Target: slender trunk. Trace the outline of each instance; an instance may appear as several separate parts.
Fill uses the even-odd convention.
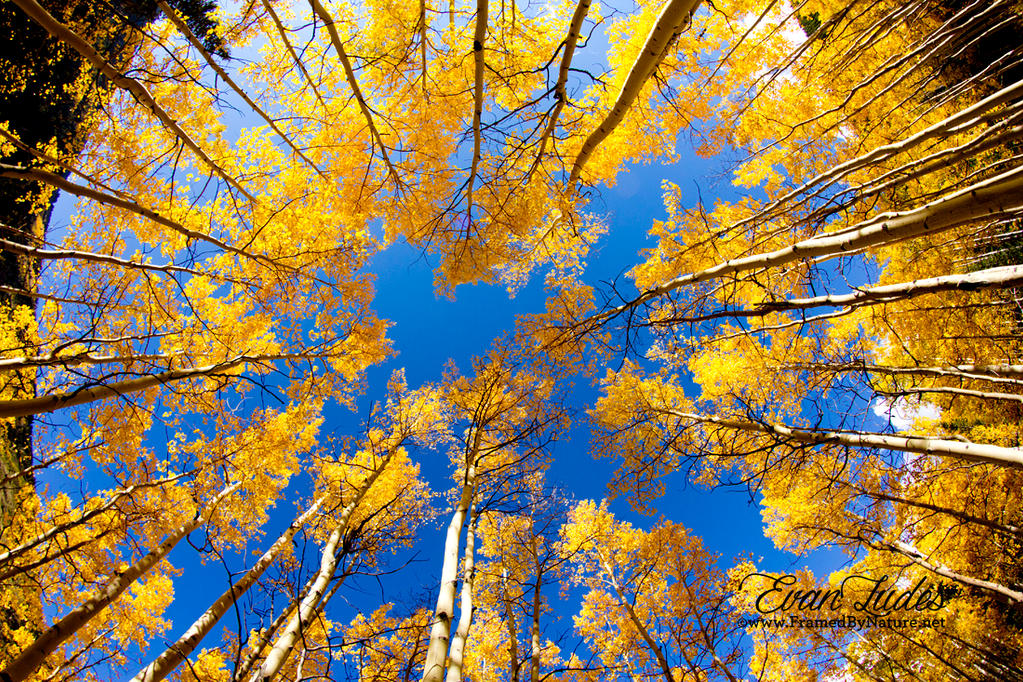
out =
[[[0,132],[0,164],[11,167],[24,167],[67,174],[67,167],[59,160],[78,157],[86,143],[92,118],[99,115],[112,86],[98,75],[81,55],[70,49],[12,3],[4,3],[0,11],[0,31],[15,52],[8,51],[0,96],[4,130]],[[5,528],[29,515],[21,497],[35,490],[32,464],[33,418],[26,416],[0,422],[0,526]],[[0,179],[0,237],[28,247],[44,243],[58,193],[45,182]],[[109,60],[123,66],[135,41],[136,31],[93,0],[64,0],[49,4],[62,21],[73,24],[88,40],[98,42]],[[34,313],[38,299],[39,260],[4,251],[0,256],[0,310],[6,323],[11,323],[16,309],[23,306]],[[29,636],[38,634],[43,621],[41,606],[27,610],[0,605],[0,622]],[[20,371],[5,378],[8,398],[33,397],[36,389],[36,372]],[[23,601],[39,602],[37,590],[6,585],[8,605]],[[12,327],[19,346],[30,347],[37,342],[20,324]]]
[[[215,173],[251,201],[255,200],[242,186],[207,154],[154,99],[143,84],[124,75],[110,64],[92,47],[88,43],[66,26],[60,23],[35,0],[13,0],[21,9],[55,38],[62,41],[80,54],[116,85],[130,93],[133,97],[153,114],[171,132]]]
[[[236,483],[227,487],[215,496],[206,507],[192,519],[175,530],[156,548],[123,571],[117,573],[99,590],[43,633],[0,673],[0,678],[6,682],[18,682],[26,679],[65,641],[71,637],[115,600],[130,586],[159,562],[186,536],[205,522],[221,500],[238,488],[240,484]]]
[[[539,560],[536,553],[535,536],[531,540],[531,547],[537,574],[533,587],[532,619],[531,626],[531,651],[530,682],[539,682],[540,676],[541,650],[540,641],[540,621],[542,601],[541,597],[542,573]]]
[[[990,219],[1015,216],[1023,203],[1023,167],[1017,167],[1010,170],[909,211],[880,214],[846,229],[813,237],[774,251],[736,258],[699,271],[685,274],[646,291],[630,301],[592,316],[588,320],[597,321],[611,318],[653,299],[689,285],[750,271],[782,266],[797,260],[844,254],[899,241],[924,234],[936,234],[981,218]]]
[[[13,371],[29,367],[53,366],[68,367],[82,365],[95,365],[136,362],[151,362],[181,357],[179,353],[171,354],[146,354],[114,356],[96,356],[86,352],[64,355],[56,355],[50,354],[44,355],[13,357],[0,359],[0,372]]]
[[[425,628],[421,629],[415,629],[416,635],[412,649],[406,661],[402,671],[401,682],[408,682],[412,677],[413,672],[418,664],[417,658],[422,647],[423,637],[422,635],[425,634]]]
[[[573,185],[578,181],[583,168],[598,146],[612,133],[622,120],[644,85],[664,58],[670,45],[689,23],[701,0],[668,0],[654,24],[622,87],[611,110],[597,127],[585,140],[573,166],[569,180],[569,185]]]
[[[41,558],[25,563],[14,566],[0,572],[0,584],[5,583],[14,577],[28,573],[59,558],[71,555],[83,548],[101,539],[119,529],[116,522],[112,525],[94,535],[69,544],[62,545],[54,552],[48,552]]]
[[[185,21],[163,0],[158,0],[157,4],[160,9],[188,41],[200,54],[206,62],[228,86],[238,94],[248,106],[268,124],[271,128],[292,150],[299,157],[323,178],[327,179],[326,175],[306,156],[278,126],[276,122],[258,106],[215,60],[204,47],[202,43],[192,32]]]
[[[141,204],[126,196],[98,190],[72,182],[60,175],[44,170],[4,164],[0,164],[0,177],[44,183],[73,195],[91,199],[101,204],[123,209],[144,217],[189,238],[210,243],[226,251],[255,260],[260,260],[279,267],[280,265],[262,256],[234,247],[211,235],[193,230]]]
[[[337,568],[338,556],[338,547],[346,531],[352,514],[374,482],[377,480],[393,457],[394,449],[389,449],[381,463],[365,480],[353,499],[342,509],[335,528],[327,540],[322,551],[320,566],[312,585],[302,600],[297,610],[267,656],[260,668],[253,676],[253,682],[268,682],[279,672],[294,648],[296,643],[321,608],[320,602]]]
[[[507,587],[507,570],[503,568],[501,583],[501,597],[504,607],[505,612],[506,624],[509,634],[509,659],[510,678],[511,682],[518,682],[520,669],[518,654],[517,627],[511,601],[508,596]]]
[[[692,613],[695,618],[706,648],[720,671],[727,677],[730,682],[738,682],[728,666],[720,657],[717,652],[716,644],[707,624],[704,620],[700,612],[697,596],[693,591],[691,586],[683,580],[678,581],[683,585],[689,597],[689,602],[692,606]],[[715,622],[712,617],[711,624]]]
[[[997,377],[1012,377],[1023,378],[1023,365],[1012,365],[1008,364],[988,365],[961,364],[955,366],[954,369],[965,372],[988,374]]]
[[[670,414],[704,423],[716,424],[727,428],[778,435],[788,439],[811,444],[827,444],[832,443],[856,447],[874,447],[928,455],[950,457],[972,462],[1023,468],[1023,451],[1013,448],[916,436],[908,437],[866,432],[813,430],[793,428],[783,424],[771,424],[734,420],[666,410]]]
[[[467,462],[460,501],[453,514],[448,527],[445,541],[441,577],[441,584],[430,635],[430,641],[424,666],[423,682],[439,682],[443,679],[453,617],[456,586],[460,538],[464,522],[475,493],[476,462],[479,445],[479,433],[477,432]]]
[[[80,517],[72,521],[56,524],[37,536],[25,542],[4,552],[0,552],[0,567],[28,551],[46,542],[57,535],[65,532],[113,508],[119,499],[130,495],[137,490],[162,485],[183,478],[180,474],[155,480],[150,482],[133,485],[113,492],[105,502],[87,511],[81,513]]]
[[[233,682],[246,679],[255,663],[259,658],[262,652],[277,632],[290,617],[292,613],[311,588],[314,579],[310,579],[303,589],[296,595],[295,599],[291,600],[260,637],[256,645],[248,655],[238,665],[231,678]]]
[[[372,114],[365,100],[350,61],[335,27],[335,23],[329,12],[322,5],[319,0],[309,0],[314,12],[324,21],[332,43],[337,53],[349,85],[364,117],[375,144],[379,146],[380,152],[389,174],[396,185],[400,185],[400,178],[390,159],[388,152],[373,118]]]
[[[424,99],[428,101],[427,80],[427,13],[426,0],[419,0],[419,10],[420,54],[422,78],[422,90]]]
[[[723,310],[700,315],[676,317],[669,318],[671,323],[702,321],[712,319],[734,317],[757,317],[779,312],[810,309],[820,307],[836,307],[843,306],[850,309],[862,306],[907,300],[924,295],[948,291],[975,291],[989,289],[1013,288],[1023,285],[1023,265],[1009,265],[964,274],[948,275],[922,279],[909,282],[864,288],[848,294],[831,294],[813,297],[766,301],[749,309]]]
[[[984,373],[984,367],[978,368],[968,365],[963,365],[956,367],[901,367],[869,364],[861,361],[854,361],[846,363],[835,364],[823,363],[796,363],[781,365],[786,369],[835,372],[866,372],[896,375],[903,374],[912,375],[945,377],[969,380],[974,380],[1023,386],[1023,380],[1004,376],[1000,376],[993,372]],[[1023,366],[1017,366],[1020,371],[1023,376]],[[972,368],[967,371],[962,368]]]
[[[473,151],[466,192],[467,202],[466,214],[470,222],[473,203],[473,191],[481,155],[482,135],[481,120],[484,96],[484,73],[485,69],[484,46],[487,34],[488,12],[488,0],[477,0],[477,10],[473,45],[474,57],[473,116]]]
[[[1023,540],[1023,530],[1016,526],[1003,524],[958,510],[925,502],[883,493],[870,491],[854,486],[849,486],[863,494],[874,499],[901,504],[950,516],[963,522],[978,524],[1004,534]]]
[[[600,564],[621,605],[625,608],[631,622],[641,636],[651,653],[655,656],[666,682],[675,682],[668,662],[661,648],[655,641],[629,601],[622,591],[612,569],[598,552]]]
[[[889,396],[898,396],[932,394],[944,394],[959,395],[989,400],[997,400],[1023,403],[1023,395],[981,391],[952,387],[920,387],[898,388],[887,390],[874,389],[878,394]]]
[[[277,354],[273,355],[242,355],[232,359],[204,366],[170,370],[152,375],[84,388],[66,393],[51,394],[29,399],[0,401],[0,418],[52,412],[61,409],[137,392],[161,385],[191,378],[219,376],[246,363],[256,363],[276,360],[306,358],[314,356],[298,354]]]
[[[262,0],[264,6],[272,20],[281,39],[293,61],[296,65],[313,91],[321,107],[326,107],[325,103],[320,92],[311,76],[308,72],[303,62],[299,57],[291,43],[287,37],[287,31],[275,10],[273,9],[271,0]]]
[[[289,657],[303,633],[320,610],[320,602],[336,570],[338,558],[338,546],[343,536],[343,526],[338,525],[329,537],[322,550],[320,566],[311,586],[299,605],[297,611],[291,618],[286,628],[278,638],[257,672],[252,677],[252,682],[267,682],[275,677]]]
[[[953,580],[967,586],[981,589],[1016,603],[1023,602],[1023,593],[1000,584],[985,580],[966,576],[942,565],[933,563],[914,547],[900,541],[889,542],[878,540],[874,542],[866,541],[870,545],[893,552],[907,558],[914,563],[936,574]]]
[[[641,682],[635,671],[635,667],[632,662],[631,658],[628,654],[623,652],[622,658],[629,677],[630,682]]]
[[[567,91],[566,87],[572,61],[581,33],[582,24],[587,15],[591,4],[591,0],[579,0],[570,23],[567,37],[564,43],[564,51],[559,70],[559,75],[554,90],[555,105],[539,141],[539,150],[535,159],[529,170],[524,184],[528,182],[534,172],[542,161],[546,145],[553,135],[559,117],[567,100]]]
[[[448,668],[445,682],[461,682],[465,646],[473,618],[473,606],[472,593],[474,578],[474,554],[476,517],[473,513],[470,505],[465,551],[463,562],[463,575],[459,608],[459,621],[454,635],[451,642]]]
[[[787,202],[806,192],[815,185],[829,186],[840,179],[859,170],[879,163],[934,139],[948,139],[952,132],[983,125],[1002,110],[1003,106],[1018,101],[1023,92],[1023,81],[1017,82],[950,116],[902,140],[877,147],[860,156],[837,165],[814,177],[799,187],[778,198],[762,210],[760,214],[770,214]],[[899,175],[901,181],[906,176],[904,167]],[[747,221],[740,221],[735,227],[742,227]]]
[[[185,267],[168,264],[161,265],[134,260],[128,260],[109,255],[77,250],[51,250],[23,245],[0,238],[0,250],[18,254],[26,257],[44,260],[78,260],[106,264],[124,268],[160,273],[171,277],[174,273],[181,273],[202,277],[206,277],[241,285],[240,281],[231,278],[204,272]],[[11,229],[7,226],[0,224],[1,229]]]
[[[232,605],[254,585],[276,557],[281,550],[288,546],[295,534],[309,521],[322,505],[327,497],[321,496],[285,530],[249,571],[218,598],[191,626],[180,638],[133,678],[131,682],[157,682],[163,679],[186,659]]]

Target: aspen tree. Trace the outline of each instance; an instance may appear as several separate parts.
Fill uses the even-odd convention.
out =
[[[575,624],[609,670],[616,668],[615,658],[623,652],[636,653],[634,665],[641,673],[673,682],[689,675],[735,680],[731,669],[738,657],[732,629],[718,611],[725,607],[724,576],[713,566],[714,558],[708,555],[697,538],[691,538],[685,528],[663,521],[646,533],[614,518],[605,505],[584,500],[571,511],[561,535],[572,549],[577,581],[589,589]],[[724,656],[716,653],[731,648]],[[690,651],[702,652],[693,656]]]
[[[280,551],[287,545],[298,531],[319,509],[326,499],[322,497],[313,502],[286,530],[260,558],[252,568],[223,594],[196,620],[182,636],[132,679],[138,682],[156,682],[164,678],[178,665],[187,658],[205,636],[230,607],[254,584]]]
[[[43,664],[44,659],[62,643],[118,597],[131,585],[165,557],[179,541],[203,524],[216,509],[218,502],[234,492],[240,485],[236,483],[228,486],[216,496],[202,509],[197,512],[192,520],[182,525],[137,562],[116,574],[91,598],[71,611],[43,633],[14,660],[1,671],[5,679],[18,680],[27,679],[32,672]]]
[[[456,470],[455,506],[450,518],[444,543],[440,585],[423,673],[423,680],[444,680],[452,658],[456,675],[460,675],[461,658],[449,654],[452,640],[461,538],[467,524],[474,532],[472,518],[486,511],[490,500],[507,496],[515,482],[542,468],[549,442],[556,437],[553,431],[566,422],[553,381],[532,366],[529,357],[521,358],[519,349],[506,347],[507,341],[499,341],[489,355],[474,360],[475,377],[462,377],[452,370],[447,377],[447,392],[453,421],[464,425],[465,433],[460,444],[451,454]],[[473,603],[465,602],[468,611],[459,615],[467,634],[472,624]],[[473,571],[465,570],[462,581],[473,581]],[[475,551],[474,544],[467,541],[464,552]],[[453,643],[464,646],[464,634]],[[466,553],[465,566],[473,564]]]
[[[480,520],[480,556],[475,581],[479,590],[474,604],[478,611],[478,620],[467,648],[465,672],[471,679],[487,676],[497,679],[537,679],[554,674],[566,664],[558,650],[561,645],[546,638],[553,620],[548,593],[566,576],[569,559],[558,535],[567,507],[561,491],[546,484],[544,472],[538,472],[525,478],[513,509],[491,511]]]

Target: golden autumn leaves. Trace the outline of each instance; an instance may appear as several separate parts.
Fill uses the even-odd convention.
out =
[[[5,595],[2,664],[10,677],[102,679],[109,666],[141,680],[340,677],[338,659],[360,680],[800,679],[823,675],[893,679],[910,672],[934,679],[1019,676],[1019,543],[1020,267],[1014,247],[1020,211],[1018,46],[995,39],[1019,18],[1009,2],[949,9],[928,2],[661,3],[630,10],[583,0],[532,8],[510,3],[252,2],[219,10],[219,32],[245,66],[220,64],[190,32],[171,3],[159,3],[165,20],[132,27],[126,62],[114,61],[81,21],[53,3],[16,0],[17,9],[113,84],[80,155],[56,158],[53,147],[28,151],[35,162],[0,165],[3,180],[57,187],[80,202],[66,230],[0,242],[5,251],[46,264],[38,286],[18,291],[41,304],[9,308],[0,325],[1,416],[38,415],[30,466],[5,478],[44,475],[55,490],[86,481],[74,494],[15,484],[4,507],[0,577],[36,603]],[[746,484],[758,499],[769,537],[786,549],[841,548],[861,573],[954,581],[966,592],[940,631],[755,632],[753,645],[740,645],[741,564],[729,574],[687,529],[666,519],[638,529],[597,503],[558,501],[543,477],[571,417],[569,381],[580,373],[603,379],[591,411],[595,451],[620,465],[611,489],[637,506],[655,509],[669,474],[683,470],[700,484]],[[399,373],[360,433],[336,434],[324,406],[353,405],[369,368],[390,358],[389,323],[373,312],[373,255],[402,239],[436,259],[436,290],[447,293],[468,282],[500,282],[512,290],[545,272],[549,304],[459,371],[432,368],[437,380],[409,390]],[[585,193],[637,160],[673,159],[678,132],[691,130],[706,153],[730,153],[743,198],[706,205],[685,202],[682,184],[664,180],[665,219],[651,226],[654,244],[629,273],[637,291],[604,299],[584,279],[589,250],[608,231],[632,229],[597,216]],[[345,624],[327,609],[355,575],[381,571],[390,553],[415,543],[437,511],[419,467],[433,448],[450,456],[453,477],[443,511],[447,535],[430,548],[441,583],[424,603],[380,606]],[[166,560],[176,545],[202,535],[202,554],[236,561],[230,584],[186,629],[166,618],[178,569]],[[564,582],[586,589],[574,622],[578,651],[550,639],[553,589]],[[880,402],[918,415],[897,434],[873,416]],[[969,51],[992,42],[1002,50],[991,63],[970,62]],[[229,611],[243,615],[223,642],[210,635]],[[18,131],[4,128],[4,159],[17,147]],[[623,361],[612,351],[622,338],[638,354]],[[606,56],[586,51],[601,33],[609,42]],[[305,561],[294,547],[303,537],[313,548]],[[270,534],[278,513],[294,516]]]

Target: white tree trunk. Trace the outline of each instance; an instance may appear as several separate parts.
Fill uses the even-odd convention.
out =
[[[205,508],[192,519],[175,530],[157,547],[123,571],[117,573],[91,597],[67,614],[43,633],[0,673],[0,680],[7,682],[19,682],[26,679],[63,643],[100,613],[129,587],[158,563],[186,536],[205,522],[221,500],[238,488],[241,483],[235,483],[228,486],[215,496]]]
[[[48,541],[57,535],[65,532],[113,508],[121,497],[128,496],[137,490],[144,488],[149,488],[172,482],[184,476],[179,474],[148,482],[133,485],[114,491],[105,502],[82,513],[80,517],[74,520],[52,526],[34,538],[4,552],[0,552],[0,566],[10,562],[30,550]],[[6,571],[0,578],[1,580],[8,576]],[[82,509],[86,508],[87,504],[79,508]],[[59,555],[63,555],[63,550]]]
[[[279,127],[274,119],[261,109],[213,58],[207,51],[200,40],[195,36],[186,23],[164,0],[158,0],[157,4],[163,14],[168,18],[188,41],[202,56],[206,62],[228,86],[238,94],[254,112],[262,118],[271,128],[293,151],[298,156],[324,179],[328,179],[326,175],[305,155]]]
[[[0,418],[22,416],[45,413],[144,390],[161,385],[186,379],[223,374],[245,363],[255,363],[286,359],[311,358],[315,355],[242,355],[221,362],[199,367],[174,369],[151,375],[115,382],[106,383],[65,393],[46,395],[27,399],[0,401]]]
[[[254,585],[276,557],[278,553],[288,545],[294,536],[320,508],[327,496],[321,496],[287,528],[246,574],[219,597],[190,627],[180,638],[133,678],[131,682],[157,682],[163,679],[186,659],[226,612],[248,589]]]
[[[668,0],[654,24],[622,87],[611,109],[594,131],[586,138],[574,163],[569,180],[569,185],[573,185],[577,182],[584,167],[596,149],[617,127],[639,94],[644,85],[664,58],[671,43],[687,25],[701,0]]]
[[[550,115],[546,126],[539,139],[539,150],[523,184],[527,184],[533,173],[542,161],[546,145],[553,135],[560,115],[568,98],[566,86],[571,64],[581,33],[582,24],[586,17],[591,4],[591,0],[579,0],[570,23],[567,37],[564,44],[564,53],[560,64],[558,80],[554,89],[555,105]]]
[[[793,363],[780,366],[786,369],[833,372],[837,373],[862,372],[896,375],[910,375],[943,377],[990,382],[1010,385],[1023,386],[1023,379],[1014,378],[1013,368],[1017,368],[1018,376],[1023,376],[1023,366],[993,366],[989,368],[966,365],[944,367],[938,366],[904,366],[875,365],[859,361],[843,363]]]
[[[285,623],[312,586],[313,579],[310,579],[301,591],[296,595],[295,599],[291,600],[260,637],[257,643],[246,657],[240,661],[231,678],[233,682],[246,679],[262,652],[277,632]]]
[[[484,45],[487,34],[488,14],[488,0],[477,0],[477,8],[473,47],[474,61],[473,112],[473,150],[466,192],[467,210],[467,218],[471,220],[474,186],[481,154],[482,137],[481,120],[484,98],[484,76],[485,70]]]
[[[279,265],[263,256],[251,253],[230,245],[211,235],[191,229],[129,198],[98,190],[72,182],[59,175],[40,169],[0,164],[0,177],[40,182],[60,189],[70,194],[91,199],[101,204],[120,208],[144,217],[187,237],[212,244],[227,251],[252,259],[268,262],[272,265]]]
[[[461,682],[465,647],[473,617],[473,602],[472,593],[474,578],[474,555],[476,518],[473,514],[470,506],[465,552],[463,560],[463,575],[459,608],[459,621],[451,643],[446,682]]]
[[[645,625],[639,617],[631,603],[622,591],[612,569],[598,552],[600,564],[619,602],[625,609],[631,621],[650,651],[655,656],[666,682],[675,682],[669,665],[663,651],[651,635]]]
[[[824,306],[831,307],[845,306],[850,309],[858,306],[905,300],[928,294],[949,291],[973,291],[985,289],[996,289],[1017,287],[1023,285],[1023,265],[1012,265],[992,268],[969,273],[940,276],[900,283],[863,288],[848,294],[831,294],[812,297],[766,301],[748,309],[730,311],[725,310],[692,317],[671,320],[683,322],[726,317],[755,317],[785,311],[810,309]]]
[[[383,471],[392,458],[394,450],[390,449],[380,464],[365,480],[355,496],[342,510],[335,528],[327,540],[322,551],[320,566],[311,586],[303,598],[297,610],[267,656],[260,668],[252,677],[252,682],[267,682],[277,675],[292,652],[303,631],[308,628],[313,619],[322,607],[320,602],[336,570],[338,561],[337,550],[346,530],[352,514],[367,492]]]
[[[588,321],[597,321],[613,317],[657,297],[692,284],[722,278],[740,273],[777,267],[802,259],[845,254],[918,236],[925,233],[934,234],[977,220],[1011,217],[1023,210],[1023,167],[1017,167],[909,211],[879,214],[850,228],[807,239],[778,250],[736,258],[699,271],[685,274],[644,292],[633,300],[590,317]]]
[[[519,678],[519,671],[520,667],[518,657],[518,637],[514,611],[507,589],[507,569],[502,572],[501,591],[501,597],[504,607],[507,628],[509,633],[509,662],[510,678],[511,682],[518,682]]]
[[[424,669],[423,682],[441,682],[444,678],[451,626],[454,613],[460,538],[464,523],[475,492],[476,464],[476,452],[478,445],[474,445],[473,450],[469,457],[460,500],[450,520],[446,535],[441,575],[441,584],[436,607]]]
[[[855,447],[873,447],[921,454],[956,458],[973,462],[1023,468],[1023,450],[990,445],[917,436],[899,436],[867,432],[814,430],[794,428],[783,424],[772,424],[726,419],[696,414],[664,410],[670,414],[704,423],[711,423],[733,429],[773,434],[810,444],[827,444],[832,443]]]
[[[366,103],[357,79],[346,51],[335,27],[335,23],[331,15],[318,0],[309,0],[310,4],[314,11],[324,22],[328,31],[331,41],[340,60],[348,83],[359,106],[374,141],[379,148],[381,156],[388,170],[389,174],[396,185],[400,185],[400,178],[390,159],[387,149],[376,125],[369,107]]]

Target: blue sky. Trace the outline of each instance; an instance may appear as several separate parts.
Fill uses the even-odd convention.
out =
[[[404,368],[410,388],[439,380],[449,359],[467,372],[473,356],[486,351],[494,339],[511,329],[516,315],[542,312],[546,296],[540,272],[512,298],[503,285],[462,285],[451,299],[433,291],[433,262],[417,248],[397,242],[375,256],[367,267],[376,277],[375,312],[392,323],[388,334],[397,353],[388,361],[367,370],[366,393],[359,397],[355,411],[336,405],[327,405],[322,435],[357,436],[371,404],[384,399],[388,377],[395,368]],[[588,209],[606,218],[609,229],[586,260],[585,282],[600,287],[623,276],[639,259],[639,251],[654,244],[647,234],[653,220],[667,217],[661,199],[661,182],[667,179],[681,186],[684,205],[739,197],[721,160],[697,158],[681,138],[678,163],[633,165],[612,188],[597,188]],[[611,507],[617,516],[645,528],[662,516],[691,528],[727,569],[738,555],[753,555],[763,570],[784,571],[809,564],[817,570],[834,569],[842,557],[821,552],[808,559],[780,552],[764,537],[760,511],[744,488],[707,489],[690,483],[680,474],[668,478],[666,495],[656,503],[654,516],[636,514],[625,499],[612,500]],[[423,530],[417,546],[392,558],[391,569],[410,563],[394,574],[377,579],[352,579],[327,610],[327,616],[345,624],[360,610],[369,613],[384,600],[401,602],[414,595],[436,594],[441,564],[440,550],[448,515],[439,496],[451,486],[449,459],[441,452],[420,450],[416,456],[431,487],[437,494],[438,517]],[[598,390],[587,377],[578,377],[572,395],[576,417],[572,430],[557,441],[548,481],[580,500],[607,497],[607,484],[618,462],[594,459],[590,453],[590,432],[585,412],[598,398]],[[164,636],[170,642],[227,587],[226,569],[213,559],[201,563],[199,551],[184,542],[171,553],[170,561],[184,572],[175,582],[175,599],[167,616],[174,623]],[[229,558],[230,569],[237,571],[252,563],[251,551],[262,551],[292,519],[296,502],[307,493],[308,479],[299,476],[279,502],[261,541],[250,543],[249,552]],[[559,592],[552,588],[547,595],[561,619],[551,632],[568,630],[578,602],[559,603]],[[59,205],[54,228],[66,223],[73,203],[65,200]],[[318,560],[315,546],[305,548],[310,569]],[[230,614],[221,621],[221,628],[236,629],[235,618]],[[75,486],[74,482],[51,480],[44,473],[43,482]],[[209,647],[221,639],[215,631],[204,644]],[[194,534],[195,545],[202,545],[200,534]],[[154,429],[151,437],[158,438],[162,430]]]
[[[516,315],[542,311],[545,297],[541,276],[536,276],[511,299],[502,285],[463,285],[457,289],[453,300],[433,292],[433,263],[418,250],[399,242],[375,257],[369,267],[377,276],[374,310],[394,324],[388,333],[398,354],[386,363],[368,369],[368,391],[360,400],[362,415],[372,401],[382,399],[391,370],[404,367],[410,387],[439,380],[445,364],[451,359],[465,372],[473,355],[486,351],[492,340],[511,328]],[[667,218],[661,198],[661,181],[669,180],[681,186],[685,205],[737,197],[720,159],[699,159],[682,141],[678,163],[633,165],[614,188],[601,188],[591,201],[590,210],[606,217],[609,229],[586,261],[585,281],[593,286],[624,277],[624,273],[639,261],[639,250],[654,245],[647,233],[653,220]],[[821,552],[808,559],[777,551],[764,536],[760,510],[744,488],[707,489],[690,483],[680,474],[668,478],[666,495],[655,504],[656,514],[644,517],[634,512],[625,499],[612,500],[611,507],[618,517],[647,528],[661,516],[689,527],[704,540],[705,546],[722,557],[722,567],[727,569],[738,555],[752,555],[764,570],[784,571],[809,565],[818,570],[833,570],[843,557]],[[594,459],[590,452],[590,433],[585,411],[596,402],[598,391],[587,377],[578,377],[572,396],[577,414],[572,430],[556,442],[548,482],[569,492],[576,500],[604,498],[616,461]],[[423,532],[416,561],[383,582],[391,600],[424,587],[436,595],[442,558],[440,552],[448,516],[442,509],[439,518]],[[423,473],[436,492],[443,492],[451,486],[450,467],[444,454],[425,452],[421,458]],[[329,428],[357,432],[360,415],[338,409],[328,413]],[[562,618],[560,628],[569,628],[578,603],[560,603],[556,588],[547,595]],[[375,581],[363,581],[367,594],[347,598],[369,610],[380,601],[380,593]]]
[[[367,269],[376,275],[376,293],[373,308],[380,317],[393,322],[388,334],[397,352],[390,360],[367,370],[367,389],[354,412],[335,405],[328,406],[322,435],[357,435],[371,404],[384,398],[388,377],[395,368],[404,368],[410,388],[439,380],[449,359],[466,372],[473,356],[486,351],[494,339],[511,329],[516,315],[541,312],[546,297],[540,272],[512,298],[502,285],[462,285],[451,299],[434,292],[431,258],[405,243],[396,243],[374,257]],[[588,210],[607,218],[608,230],[586,260],[585,282],[597,286],[620,278],[639,261],[639,250],[654,245],[647,234],[653,220],[666,218],[661,198],[661,183],[668,179],[681,187],[684,206],[739,196],[721,159],[699,159],[688,146],[686,135],[680,135],[678,163],[635,165],[619,177],[615,188],[597,188]],[[806,564],[806,559],[778,552],[764,536],[760,510],[745,489],[727,488],[709,490],[687,483],[680,474],[669,478],[666,496],[656,503],[656,516],[638,516],[622,498],[612,502],[612,511],[639,526],[649,526],[659,515],[692,528],[710,550],[721,555],[725,569],[738,554],[763,557],[762,570],[783,571]],[[590,453],[590,436],[585,410],[593,406],[599,392],[586,377],[580,377],[572,394],[577,414],[573,429],[557,441],[548,481],[568,491],[577,499],[603,499],[616,462],[594,459]],[[184,542],[171,554],[170,561],[185,571],[175,582],[176,598],[168,616],[174,623],[164,638],[173,639],[227,586],[225,569],[210,559],[201,565],[199,552]],[[386,600],[398,600],[422,590],[436,594],[441,561],[440,546],[447,515],[441,508],[438,517],[423,533],[416,548],[393,559],[396,567],[415,555],[415,560],[400,572],[382,580]],[[328,616],[346,624],[359,608],[371,612],[380,602],[380,588],[374,580],[362,580],[345,587],[328,611]],[[281,499],[261,543],[251,543],[250,550],[265,548],[292,519],[295,499],[306,492],[301,478],[288,487],[293,499]],[[421,450],[422,472],[435,492],[442,493],[450,486],[450,469],[445,454]],[[50,239],[58,240],[61,225],[67,223],[72,203],[65,198],[58,207]],[[832,570],[840,559],[834,554],[817,554],[808,561],[816,569]],[[568,628],[577,603],[558,604],[562,629]],[[231,558],[233,571],[252,563],[250,553]],[[220,625],[234,629],[234,617],[229,614]],[[308,566],[318,561],[312,547],[308,547]],[[211,646],[221,639],[215,631],[204,644]],[[547,598],[556,603],[558,590],[551,590]],[[75,482],[49,481],[44,473],[42,481],[67,485]],[[151,436],[158,439],[162,432],[158,427]]]

